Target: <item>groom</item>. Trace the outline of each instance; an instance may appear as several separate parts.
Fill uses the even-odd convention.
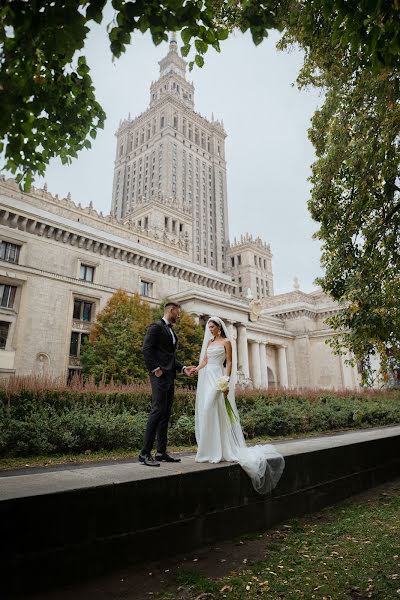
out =
[[[144,444],[138,460],[146,466],[160,467],[160,461],[171,462],[180,462],[181,459],[174,458],[167,453],[167,432],[174,395],[174,382],[177,371],[184,373],[189,376],[192,374],[190,368],[184,366],[176,360],[176,351],[178,344],[177,336],[173,330],[173,326],[179,318],[180,312],[180,305],[171,301],[165,305],[163,318],[150,325],[146,333],[143,345],[143,353],[145,363],[150,372],[150,379],[152,391],[152,407],[149,415],[144,438]],[[157,435],[157,452],[154,460],[151,452]]]

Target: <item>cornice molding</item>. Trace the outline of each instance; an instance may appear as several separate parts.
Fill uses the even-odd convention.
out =
[[[232,283],[222,279],[216,271],[216,278],[209,273],[196,273],[194,264],[186,266],[179,259],[175,262],[173,257],[156,256],[154,251],[149,250],[145,247],[129,248],[129,242],[122,239],[117,243],[113,240],[108,240],[84,231],[74,230],[73,223],[69,225],[56,223],[56,215],[49,215],[54,218],[54,223],[38,215],[28,215],[11,208],[0,208],[0,224],[5,227],[25,232],[31,235],[41,237],[84,250],[97,255],[117,260],[168,276],[177,277],[191,283],[227,294],[232,293],[234,288]]]

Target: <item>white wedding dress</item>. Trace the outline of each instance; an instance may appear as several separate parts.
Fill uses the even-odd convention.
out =
[[[251,479],[255,490],[260,493],[268,493],[276,486],[282,474],[284,467],[284,460],[280,453],[271,445],[259,445],[246,447],[241,427],[234,396],[234,384],[230,386],[228,398],[237,419],[232,424],[226,411],[224,395],[217,388],[217,380],[225,374],[224,362],[226,357],[224,345],[216,344],[204,349],[207,354],[207,364],[199,373],[199,381],[197,389],[195,414],[196,434],[198,449],[196,456],[196,462],[204,462],[217,463],[223,461],[238,462]]]

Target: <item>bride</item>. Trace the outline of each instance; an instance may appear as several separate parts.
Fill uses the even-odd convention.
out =
[[[223,461],[237,462],[249,476],[256,491],[263,494],[270,492],[278,483],[284,468],[284,460],[280,453],[271,445],[246,446],[235,401],[235,373],[232,373],[232,347],[225,324],[220,318],[212,316],[207,323],[199,364],[193,371],[198,373],[195,414],[195,428],[198,447],[195,461],[215,463]],[[220,391],[225,378],[227,387],[226,391]]]

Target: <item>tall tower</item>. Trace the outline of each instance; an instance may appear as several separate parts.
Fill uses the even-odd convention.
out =
[[[274,295],[273,287],[272,256],[270,245],[265,243],[258,237],[253,240],[253,236],[246,233],[237,242],[236,238],[227,251],[227,270],[232,276],[233,281],[237,284],[235,295],[246,298],[249,288],[254,299],[262,299]]]
[[[150,104],[148,109],[134,120],[123,120],[116,133],[117,147],[114,174],[112,207],[111,212],[117,218],[123,220],[140,205],[151,204],[156,200],[168,199],[192,215],[191,247],[193,261],[202,265],[223,272],[226,267],[226,253],[229,238],[228,223],[225,146],[226,134],[222,123],[213,119],[209,121],[194,111],[194,85],[186,79],[187,62],[178,54],[175,34],[172,34],[168,53],[160,62],[160,77],[150,86]]]

